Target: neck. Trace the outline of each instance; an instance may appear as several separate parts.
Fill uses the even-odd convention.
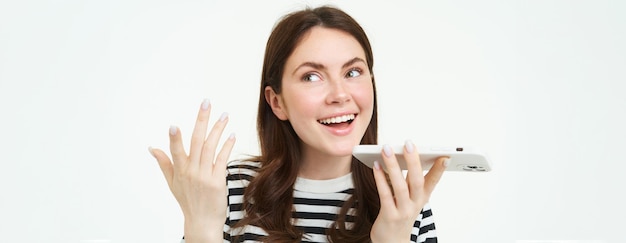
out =
[[[303,158],[301,162],[298,176],[307,179],[322,180],[338,178],[351,172],[351,166],[352,156],[350,155],[341,157],[303,151]]]

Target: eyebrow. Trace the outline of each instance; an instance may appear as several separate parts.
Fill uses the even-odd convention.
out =
[[[326,65],[325,67],[323,64],[312,62],[304,62],[295,69],[293,73],[294,75],[300,68],[305,67],[311,67],[315,69],[326,69]],[[367,63],[362,58],[356,57],[354,58],[353,58],[342,65],[342,68],[345,68],[355,63],[360,62]]]

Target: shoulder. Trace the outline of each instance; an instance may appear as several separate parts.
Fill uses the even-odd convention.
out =
[[[229,188],[242,188],[247,186],[253,178],[257,175],[257,171],[261,168],[261,162],[249,161],[244,161],[238,160],[236,161],[232,161],[227,164],[227,183]]]
[[[418,220],[423,222],[426,223],[430,223],[434,224],[432,209],[430,205],[430,203],[426,203],[423,208],[418,218]]]
[[[413,231],[411,237],[412,242],[436,242],[437,236],[434,219],[431,207],[429,203],[427,203],[422,210],[415,222]]]
[[[227,187],[228,213],[226,227],[229,227],[230,222],[236,222],[242,219],[244,215],[242,205],[246,188],[254,178],[261,166],[261,163],[252,161],[238,160],[236,161],[232,161],[227,164],[227,179],[226,177]]]
[[[227,164],[227,172],[229,176],[234,175],[244,175],[255,176],[257,172],[260,168],[262,163],[254,161],[249,161],[235,160],[237,161],[232,161]]]

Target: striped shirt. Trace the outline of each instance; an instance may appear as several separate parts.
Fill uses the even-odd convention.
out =
[[[312,180],[298,177],[294,186],[294,225],[305,233],[302,242],[306,243],[317,242],[328,242],[326,231],[333,223],[343,204],[352,194],[354,190],[352,175],[350,174],[338,178],[327,180]],[[244,227],[231,229],[229,223],[241,220],[245,216],[242,207],[244,190],[256,173],[261,163],[242,161],[229,162],[227,183],[228,189],[228,205],[227,218],[224,228],[224,242],[231,242],[232,237],[237,236],[245,243],[260,242],[259,238],[268,235],[262,228],[250,225]],[[427,203],[416,220],[410,238],[410,242],[421,243],[433,243],[437,242],[435,226],[430,207]],[[354,209],[350,209],[347,214],[354,216]],[[345,226],[350,227],[350,222]]]

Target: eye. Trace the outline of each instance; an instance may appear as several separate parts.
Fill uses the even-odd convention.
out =
[[[350,69],[346,74],[347,79],[348,78],[352,78],[360,76],[362,73],[361,69],[357,68],[352,68],[354,69]]]
[[[318,74],[312,73],[308,73],[304,75],[302,79],[303,81],[312,82],[320,81],[321,79],[321,78]]]

